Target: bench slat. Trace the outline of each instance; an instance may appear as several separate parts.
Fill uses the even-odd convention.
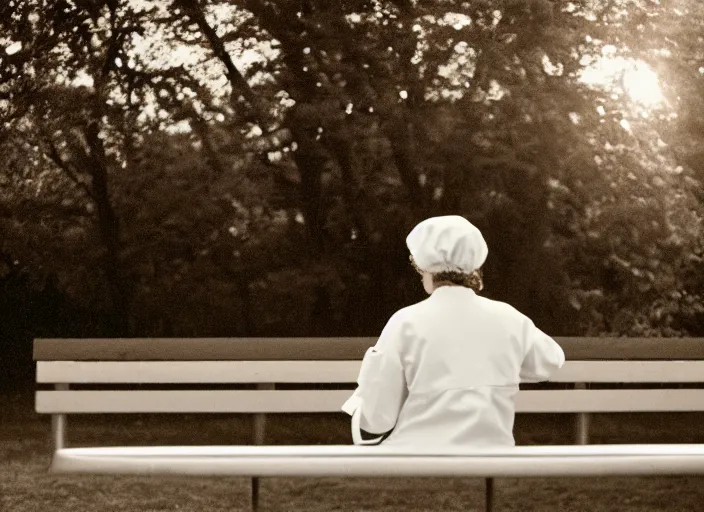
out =
[[[251,413],[340,412],[340,407],[353,391],[346,390],[287,390],[275,391],[243,390],[163,390],[106,391],[37,391],[36,396],[36,411],[40,413]]]
[[[283,390],[277,391],[217,390],[115,391],[37,391],[36,396],[36,409],[38,413],[66,414],[75,413],[304,413],[339,412],[342,404],[352,393],[348,390]],[[704,389],[643,389],[635,390],[534,390],[519,392],[516,401],[516,412],[547,413],[608,412],[704,411]]]
[[[95,362],[87,361],[38,361],[37,366],[37,382],[48,383],[216,383],[355,383],[361,363],[357,361],[167,361],[120,362],[110,361]],[[557,382],[664,382],[675,383],[704,382],[704,361],[569,361],[550,381]]]
[[[704,454],[698,445],[666,446],[609,446],[592,455],[591,447],[586,446],[564,447],[515,447],[512,453],[507,450],[498,450],[498,454],[480,452],[466,455],[404,454],[387,453],[382,446],[378,454],[376,447],[271,447],[188,447],[93,448],[61,449],[54,454],[51,467],[52,473],[158,474],[327,477],[376,476],[438,477],[442,476],[493,477],[639,475],[668,474],[704,474]],[[529,452],[521,448],[533,448]]]
[[[384,444],[371,446],[339,445],[185,445],[73,447],[60,450],[60,452],[87,457],[136,457],[140,458],[217,457],[309,457],[388,456],[402,457],[427,455],[432,456],[457,457],[488,455],[495,457],[524,457],[541,458],[547,456],[572,457],[652,456],[659,455],[685,455],[704,456],[704,444],[691,444],[609,444],[587,445],[525,445],[488,447],[454,446],[425,444],[421,446],[391,445]]]
[[[676,361],[567,361],[563,367],[551,378],[551,382],[617,383],[693,383],[704,382],[704,361]]]
[[[377,337],[361,338],[330,338],[131,338],[109,339],[34,339],[34,360],[94,360],[98,361],[113,360],[217,360],[280,360],[284,357],[293,360],[348,360],[361,359],[366,349],[377,342]],[[556,340],[564,350],[568,360],[704,360],[704,338],[599,338],[556,337]]]
[[[360,361],[181,361],[111,362],[66,361],[46,362],[39,361],[37,365],[37,382],[48,383],[222,383],[355,383],[360,367]]]

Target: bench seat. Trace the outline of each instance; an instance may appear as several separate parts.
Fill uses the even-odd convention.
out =
[[[311,446],[185,446],[64,448],[55,452],[51,467],[52,472],[66,473],[219,475],[273,477],[453,477],[522,477],[687,474],[704,474],[704,444],[645,445],[600,445],[524,446],[502,449],[477,449],[444,453],[429,449],[396,449],[380,446],[365,447],[341,445]]]

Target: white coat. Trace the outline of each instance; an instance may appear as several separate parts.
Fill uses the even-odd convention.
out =
[[[425,300],[394,313],[385,327],[376,345],[365,353],[358,379],[358,388],[341,409],[351,415],[358,409],[360,427],[367,432],[379,434],[394,430],[383,442],[384,446],[464,446],[474,447],[514,445],[513,430],[515,411],[514,398],[519,388],[519,382],[535,382],[547,380],[565,362],[564,353],[556,342],[536,327],[530,319],[507,304],[478,296],[471,289],[458,286],[441,286]]]

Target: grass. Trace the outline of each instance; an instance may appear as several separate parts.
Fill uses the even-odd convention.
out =
[[[1,394],[2,412],[0,419],[0,512],[87,512],[248,511],[249,480],[244,478],[93,476],[57,476],[46,474],[50,452],[49,438],[50,418],[33,413],[31,394]],[[319,479],[267,478],[262,481],[262,511],[352,512],[373,511],[483,511],[483,481],[478,479],[353,479],[325,478]],[[602,477],[590,478],[500,479],[496,481],[496,510],[508,512],[559,511],[642,512],[675,511],[701,512],[704,508],[704,477]],[[250,442],[251,422],[249,418],[229,416],[147,415],[113,417],[100,415],[70,417],[69,440],[72,445],[150,444],[234,444]],[[595,416],[592,423],[593,442],[704,442],[704,414],[649,415],[628,414]],[[347,420],[341,416],[317,416],[274,417],[267,426],[271,444],[349,443]],[[572,420],[569,416],[533,416],[517,418],[516,437],[520,444],[570,443]]]

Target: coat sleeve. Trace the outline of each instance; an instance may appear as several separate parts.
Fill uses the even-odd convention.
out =
[[[351,415],[361,406],[360,426],[364,431],[375,434],[383,434],[394,428],[399,414],[407,395],[407,387],[403,368],[397,348],[398,337],[400,333],[397,320],[392,317],[375,346],[368,349],[363,359],[357,382],[358,388],[342,407],[343,411]]]
[[[531,320],[526,319],[525,329],[524,329],[527,351],[522,364],[520,375],[521,381],[526,383],[535,382],[547,381],[557,369],[561,368],[565,361],[564,353],[561,347],[549,336],[536,327]]]

